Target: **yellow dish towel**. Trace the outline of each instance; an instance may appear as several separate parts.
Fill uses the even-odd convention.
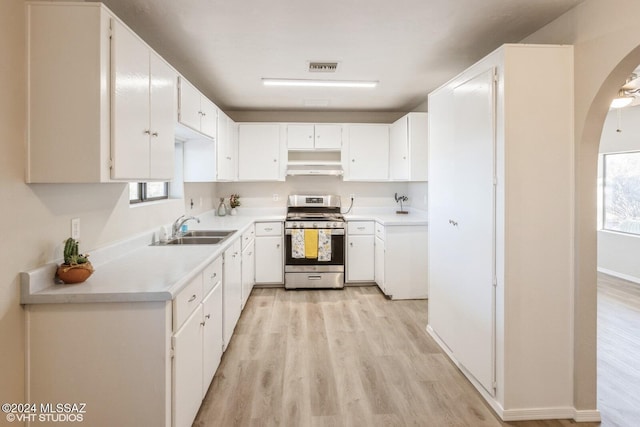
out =
[[[305,254],[305,258],[310,259],[316,259],[318,256],[318,229],[304,229]]]

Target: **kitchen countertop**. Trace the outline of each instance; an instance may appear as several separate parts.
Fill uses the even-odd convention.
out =
[[[30,271],[21,273],[21,304],[58,303],[130,302],[151,301],[171,301],[186,285],[194,277],[221,254],[255,222],[266,221],[283,221],[285,216],[284,210],[255,210],[240,215],[234,216],[216,217],[213,211],[198,216],[200,223],[188,221],[189,230],[205,229],[210,230],[237,230],[235,234],[220,244],[210,245],[149,246],[156,238],[156,233],[148,232],[121,243],[92,251],[90,256],[96,272],[84,283],[67,285],[53,283],[57,264],[51,263]]]
[[[221,254],[255,222],[284,221],[286,213],[284,209],[243,209],[241,215],[219,217],[212,211],[199,215],[200,223],[188,222],[189,230],[238,230],[221,244],[211,245],[149,246],[157,238],[155,232],[148,232],[110,246],[91,251],[91,259],[96,271],[85,283],[66,285],[53,283],[57,263],[49,263],[36,269],[21,273],[21,304],[168,301],[173,299],[192,279]],[[359,208],[344,216],[348,221],[361,220],[377,221],[385,226],[427,225],[427,212],[408,209],[410,213],[406,215],[395,214],[395,208]]]
[[[407,226],[428,225],[427,211],[423,211],[406,208],[409,212],[408,214],[395,214],[396,208],[360,208],[358,209],[354,209],[354,212],[344,215],[345,219],[348,221],[366,220],[371,221],[375,221],[385,226]]]

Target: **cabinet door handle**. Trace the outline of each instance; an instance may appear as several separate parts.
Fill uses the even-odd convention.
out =
[[[144,130],[144,131],[143,133],[147,135],[150,135],[151,133],[151,131],[149,130]]]
[[[277,244],[276,248],[280,248],[280,244]]]
[[[158,137],[159,133],[158,135],[158,132],[154,132],[150,134],[154,137]]]
[[[248,252],[248,256],[251,256],[252,254],[252,252]]]
[[[201,111],[198,111],[198,114],[202,116],[203,115],[205,114]]]
[[[277,159],[273,159],[273,162],[277,162]]]
[[[270,228],[265,228],[265,231],[269,231],[269,232],[273,230],[273,228],[269,227]]]
[[[200,322],[201,327],[202,326],[205,326],[206,322],[202,321],[204,322]]]
[[[451,219],[449,220],[449,224],[450,224],[455,227],[459,226],[458,225],[458,222],[455,221]]]
[[[350,246],[353,247],[354,246],[352,241],[351,243],[350,241]]]
[[[226,158],[227,160],[231,160],[231,157],[227,156]]]
[[[358,230],[365,230],[365,227],[357,227]]]
[[[211,315],[210,314],[206,314],[208,315],[205,315],[205,319],[210,319]]]
[[[355,162],[355,159],[352,159],[352,162]]]
[[[193,302],[197,297],[196,294],[193,294],[191,298],[187,301],[189,302]]]

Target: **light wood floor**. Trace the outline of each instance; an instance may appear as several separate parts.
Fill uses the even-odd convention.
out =
[[[598,405],[603,419],[602,426],[624,427],[629,426],[640,426],[640,285],[603,274],[598,274]]]
[[[254,289],[194,424],[198,427],[229,426],[434,426],[515,426],[520,427],[577,425],[569,420],[501,423],[480,396],[425,331],[427,320],[427,301],[388,301],[376,287],[350,287],[340,291],[286,291],[282,289]],[[616,424],[611,416],[602,426],[629,426],[638,424]],[[580,423],[580,427],[592,427],[600,424]],[[632,358],[640,352],[629,353],[629,364]]]

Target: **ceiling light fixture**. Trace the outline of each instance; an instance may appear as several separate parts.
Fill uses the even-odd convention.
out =
[[[377,86],[378,82],[376,81],[351,81],[329,80],[307,79],[287,79],[263,78],[262,81],[264,86],[278,86],[301,87],[329,87],[352,88],[373,88]]]
[[[614,98],[610,105],[610,108],[616,109],[623,108],[630,105],[633,101],[634,99],[632,96],[628,95],[626,91],[622,89],[618,91],[618,97]]]

